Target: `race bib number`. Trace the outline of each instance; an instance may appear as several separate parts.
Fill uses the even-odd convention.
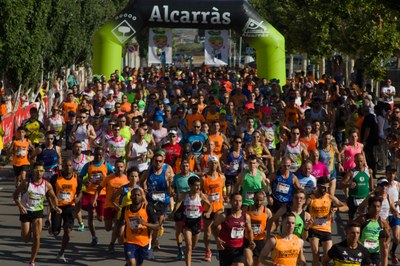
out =
[[[198,218],[200,215],[199,208],[195,207],[191,208],[186,208],[185,213],[185,214],[187,218]]]
[[[354,205],[356,206],[360,206],[360,204],[365,200],[363,199],[356,199],[355,197],[354,201]]]
[[[209,201],[212,202],[218,202],[220,198],[220,193],[216,192],[217,193],[211,193],[208,198],[209,198]]]
[[[152,199],[155,201],[163,201],[161,202],[165,201],[166,197],[165,193],[163,192],[154,192],[152,195]]]
[[[70,202],[71,200],[71,193],[67,192],[61,191],[58,193],[58,199],[59,201],[63,201]]]
[[[34,208],[38,207],[41,203],[42,201],[41,197],[36,197],[32,196],[30,197],[29,198],[29,205]]]
[[[231,162],[230,166],[230,170],[233,171],[238,171],[239,169],[239,163],[237,162]]]
[[[247,192],[246,195],[246,199],[249,200],[253,200],[254,198],[254,192]]]
[[[288,194],[290,187],[290,185],[284,183],[278,182],[277,188],[277,192],[284,194]]]
[[[25,157],[27,153],[26,154],[26,149],[25,149],[21,148],[23,149],[18,149],[16,153],[17,156],[20,157]]]
[[[101,174],[99,173],[93,173],[91,177],[91,183],[95,183],[96,184],[101,182],[102,180]]]
[[[326,217],[315,217],[314,220],[314,225],[319,226],[324,226],[328,224],[328,218]]]
[[[364,241],[364,247],[370,250],[370,249],[374,249],[378,248],[378,241],[376,240],[368,240],[368,239]]]
[[[233,227],[231,233],[231,237],[232,239],[236,239],[243,238],[244,236],[244,228],[240,227],[241,228]]]
[[[257,235],[261,233],[261,224],[251,224],[251,225],[253,232],[254,235]]]
[[[50,178],[54,175],[54,171],[50,170],[48,171],[46,171],[43,176],[44,179],[52,179]]]
[[[139,221],[138,217],[132,217],[134,218],[129,218],[129,222],[131,230],[137,229],[142,227],[142,226],[139,222]]]

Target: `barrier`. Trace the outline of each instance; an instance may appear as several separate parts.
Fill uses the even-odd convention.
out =
[[[2,117],[2,121],[1,124],[4,130],[5,134],[5,135],[3,138],[3,144],[5,148],[8,144],[8,143],[12,142],[14,134],[15,121],[14,120],[14,114],[10,113]]]

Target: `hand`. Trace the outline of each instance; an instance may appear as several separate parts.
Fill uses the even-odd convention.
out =
[[[59,207],[55,207],[54,209],[57,214],[61,214],[62,212],[62,211]]]
[[[205,214],[204,212],[204,217],[207,219],[209,219],[211,214],[207,212]]]
[[[147,160],[147,154],[145,153],[144,152],[141,156],[141,160],[142,162],[146,162]]]
[[[92,207],[95,208],[97,207],[97,200],[96,200],[92,202]]]
[[[217,245],[217,249],[220,250],[224,250],[224,246],[222,246],[226,243],[222,240],[220,239],[217,239],[216,243]]]
[[[308,231],[309,228],[314,222],[312,218],[311,218],[307,220],[306,220],[304,225],[304,229],[307,229]]]
[[[80,202],[80,198],[78,197],[77,196],[74,200],[75,204],[78,204]]]
[[[344,172],[344,166],[343,168],[342,164],[339,164],[339,168],[338,166],[339,172]]]
[[[21,206],[19,208],[21,214],[27,214],[27,211],[25,207]]]
[[[254,241],[253,240],[249,242],[249,247],[252,251],[256,246],[256,245]]]
[[[138,216],[137,220],[138,218],[138,223],[141,225],[145,225],[146,223],[141,216]]]
[[[350,183],[350,188],[353,189],[356,187],[356,183],[355,182],[351,182],[353,183]]]
[[[114,206],[113,206],[116,211],[117,209],[118,213],[121,209],[122,208],[118,205],[114,203]]]

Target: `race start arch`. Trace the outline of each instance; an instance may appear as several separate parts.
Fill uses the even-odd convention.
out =
[[[268,79],[277,78],[284,84],[286,77],[285,54],[285,41],[283,36],[254,10],[246,0],[135,0],[133,4],[128,6],[111,21],[106,24],[94,34],[94,46],[93,69],[95,74],[103,74],[107,76],[113,73],[116,69],[121,70],[123,45],[146,26],[152,27],[173,28],[226,29],[232,29],[245,38],[246,42],[256,50],[256,60],[258,77],[264,77]]]

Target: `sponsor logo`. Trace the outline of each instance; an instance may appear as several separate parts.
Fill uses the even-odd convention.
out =
[[[269,35],[269,32],[267,28],[264,24],[264,21],[257,21],[251,18],[249,18],[244,27],[242,31],[243,31],[242,35],[246,37],[265,37]]]
[[[162,6],[154,5],[149,20],[151,22],[175,23],[192,24],[220,24],[227,25],[231,23],[231,12],[225,12],[221,13],[218,8],[214,7],[209,11],[198,11],[176,10],[171,10],[167,4]]]
[[[124,20],[119,24],[112,30],[112,34],[122,43],[123,43],[130,39],[136,32],[132,26],[125,20]]]

